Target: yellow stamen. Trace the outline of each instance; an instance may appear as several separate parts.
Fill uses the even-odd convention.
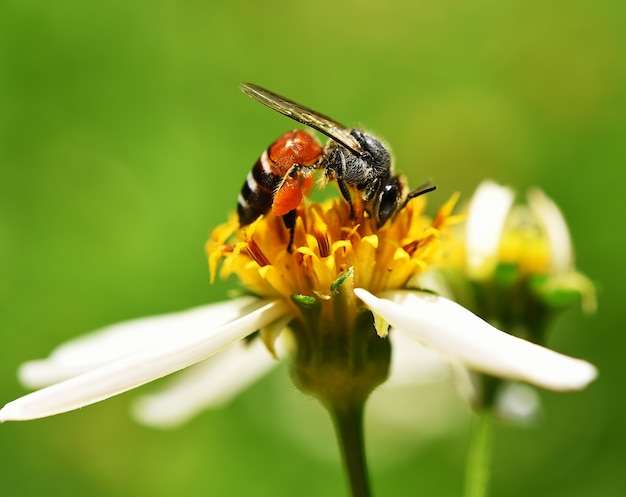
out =
[[[433,222],[424,213],[425,201],[421,198],[414,199],[382,228],[377,228],[375,220],[365,215],[357,224],[350,216],[349,206],[342,200],[334,200],[323,203],[303,203],[298,209],[292,251],[287,251],[289,233],[281,219],[269,212],[247,227],[239,228],[236,220],[232,219],[215,229],[207,245],[212,279],[217,272],[218,262],[222,261],[221,277],[235,273],[247,289],[262,297],[281,297],[289,301],[292,295],[305,295],[324,300],[331,298],[331,284],[352,268],[354,276],[354,285],[376,293],[405,286],[411,277],[427,268],[435,259],[440,243],[440,231],[454,221],[451,212],[457,197],[453,197],[440,211]]]

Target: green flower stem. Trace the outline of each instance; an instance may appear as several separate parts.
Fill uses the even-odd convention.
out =
[[[373,315],[369,312],[360,312],[354,291],[353,272],[349,271],[334,282],[331,289],[333,295],[331,299],[317,299],[299,295],[291,297],[302,313],[302,320],[293,320],[290,325],[297,347],[293,359],[291,372],[294,383],[300,390],[318,399],[329,412],[333,420],[352,497],[370,497],[371,493],[364,446],[363,413],[366,401],[372,391],[388,377],[391,354],[390,340],[379,337],[375,330]]]
[[[475,425],[472,430],[467,466],[465,486],[465,497],[486,497],[488,494],[488,487],[490,478],[494,416],[492,409],[488,407],[481,409],[478,413],[478,417]]]
[[[371,495],[365,452],[363,434],[363,404],[358,405],[352,405],[331,409],[333,419],[345,469],[348,476],[352,497],[370,497]]]

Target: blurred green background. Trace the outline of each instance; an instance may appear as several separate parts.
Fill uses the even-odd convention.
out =
[[[238,82],[251,80],[350,124],[363,124],[391,143],[398,165],[415,185],[432,176],[440,190],[428,198],[434,206],[459,189],[467,199],[476,185],[486,176],[522,189],[538,184],[561,205],[571,225],[580,268],[599,284],[599,312],[590,319],[573,310],[560,319],[550,342],[555,349],[595,362],[602,376],[584,392],[561,394],[541,392],[545,414],[535,428],[498,427],[492,495],[521,496],[626,496],[623,471],[626,443],[624,380],[625,325],[623,276],[625,160],[626,4],[619,0],[472,2],[455,1],[239,2],[162,1],[54,2],[5,0],[0,11],[0,403],[24,394],[14,375],[21,361],[45,356],[56,344],[92,329],[124,319],[182,309],[225,298],[228,283],[209,284],[203,245],[210,230],[234,209],[240,184],[262,149],[294,124],[239,93]],[[208,495],[341,496],[347,494],[333,445],[331,427],[320,408],[294,391],[282,367],[224,409],[207,412],[180,430],[164,432],[138,426],[127,414],[134,392],[57,418],[0,425],[0,493],[3,497],[72,496],[204,496]],[[427,441],[408,436],[390,461],[372,444],[372,476],[376,495],[460,495],[470,415],[460,402],[455,407],[462,419],[456,429],[437,433],[424,413],[430,407],[414,398],[415,421]],[[327,451],[316,449],[310,439],[329,441]],[[389,417],[405,406],[388,404]],[[377,422],[370,420],[368,430],[381,432]]]

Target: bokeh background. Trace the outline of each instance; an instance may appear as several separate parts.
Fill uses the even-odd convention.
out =
[[[541,392],[543,415],[535,427],[498,426],[492,495],[523,496],[626,496],[623,470],[626,444],[624,283],[625,95],[626,4],[620,0],[538,1],[370,1],[263,2],[139,1],[4,1],[0,6],[0,403],[24,394],[14,375],[20,362],[44,356],[58,343],[111,322],[186,308],[225,298],[229,283],[209,284],[203,245],[211,228],[233,210],[243,178],[263,148],[294,124],[238,93],[238,82],[252,80],[347,123],[362,124],[386,138],[413,185],[432,177],[440,189],[428,198],[434,206],[459,189],[466,199],[484,177],[519,187],[539,185],[561,205],[571,225],[580,268],[598,283],[599,313],[589,318],[574,310],[561,317],[552,333],[552,347],[598,364],[601,378],[583,392],[563,394]],[[158,431],[137,425],[127,413],[136,391],[58,418],[0,425],[0,495],[8,497],[66,496],[345,495],[346,487],[335,454],[331,428],[319,406],[294,391],[283,366],[223,409],[207,412],[177,431]],[[461,421],[445,430],[427,415],[432,403],[415,397],[410,403],[387,404],[387,416],[406,415],[418,428],[397,443],[370,417],[372,476],[376,495],[460,495],[471,415],[460,401],[454,407]]]

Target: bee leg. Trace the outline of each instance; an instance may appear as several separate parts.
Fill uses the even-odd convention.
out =
[[[352,219],[355,219],[355,212],[350,191],[344,179],[344,175],[346,167],[345,161],[345,157],[341,151],[337,148],[332,150],[332,151],[320,167],[325,167],[327,180],[335,180],[342,196],[347,202],[350,208],[350,215]]]
[[[292,247],[294,239],[295,227],[297,216],[296,208],[286,214],[282,216],[283,222],[285,226],[289,231],[289,242],[287,246],[287,251],[292,254]]]
[[[351,219],[355,219],[356,217],[351,195],[349,190],[345,182],[341,176],[337,176],[337,184],[340,191],[343,197],[347,202],[350,208],[350,215]]]

